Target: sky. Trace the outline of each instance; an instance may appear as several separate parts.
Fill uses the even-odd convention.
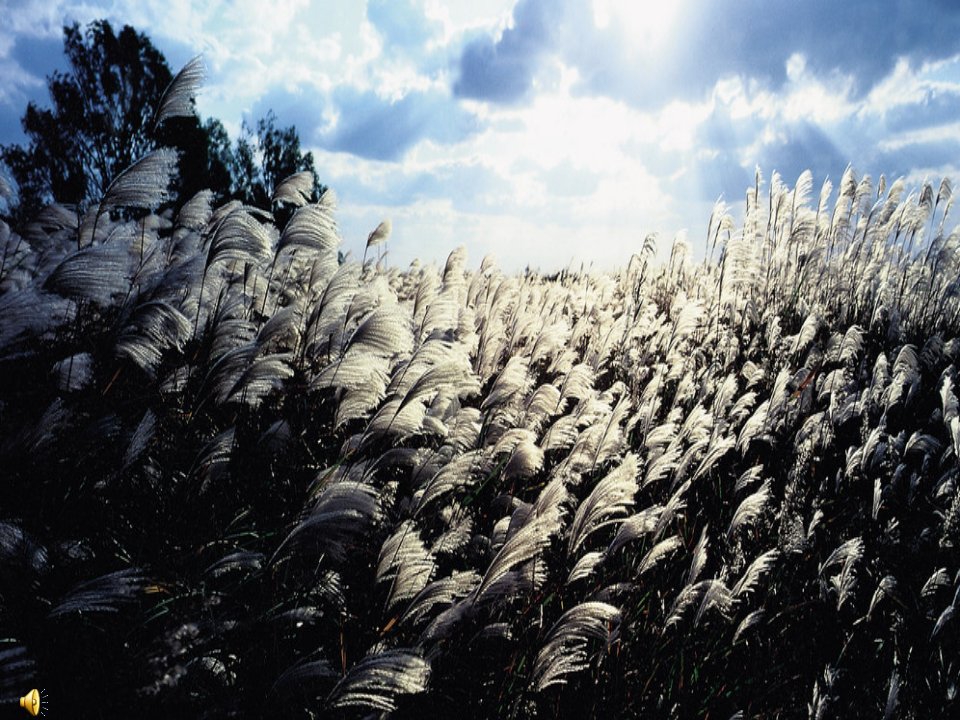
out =
[[[196,104],[202,117],[218,117],[235,136],[244,118],[254,121],[273,109],[281,126],[296,125],[304,148],[312,150],[321,181],[337,191],[344,249],[359,255],[370,231],[385,217],[393,220],[387,260],[405,267],[415,258],[442,263],[451,249],[464,244],[474,267],[489,253],[506,269],[556,270],[580,262],[607,269],[625,264],[650,232],[657,232],[662,255],[678,233],[685,233],[695,253],[703,251],[710,210],[719,198],[738,209],[758,167],[767,182],[775,170],[790,186],[804,169],[812,170],[817,188],[827,178],[836,184],[849,163],[860,175],[904,177],[911,183],[957,176],[960,163],[960,5],[952,0],[546,0],[224,0],[196,3],[185,0],[0,0],[0,137],[0,143],[24,141],[18,122],[29,100],[48,105],[45,76],[64,67],[62,25],[107,17],[116,28],[128,23],[149,36],[175,71],[197,53],[203,56],[208,78]]]

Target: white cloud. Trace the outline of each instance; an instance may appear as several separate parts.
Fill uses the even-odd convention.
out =
[[[443,23],[444,29],[443,38],[444,44],[448,44],[467,31],[483,29],[502,28],[508,24],[515,0],[488,0],[481,5],[474,0],[425,0],[423,4],[426,17]]]
[[[17,64],[9,61],[0,59],[0,103],[19,107],[25,100],[25,93],[31,89],[42,88],[45,83],[39,78],[33,76],[26,72]]]
[[[960,122],[947,123],[949,124],[938,125],[900,133],[878,141],[878,146],[881,150],[888,151],[899,150],[913,145],[929,143],[936,143],[948,140],[960,141]]]
[[[555,6],[556,37],[542,47],[532,71],[531,90],[512,105],[451,97],[463,44],[484,32],[495,39],[513,24],[514,0],[415,0],[400,21],[429,21],[426,46],[390,41],[392,14],[376,28],[366,17],[366,3],[299,0],[193,3],[186,0],[117,0],[111,4],[57,1],[15,6],[0,38],[0,104],[42,83],[7,58],[18,35],[58,37],[65,18],[84,22],[106,15],[116,24],[132,23],[162,48],[203,51],[210,77],[198,105],[203,114],[220,118],[236,134],[242,115],[262,111],[273,102],[286,102],[303,138],[328,138],[360,116],[388,132],[371,152],[362,152],[363,134],[339,145],[357,154],[313,148],[322,181],[343,189],[342,224],[357,247],[384,215],[395,220],[391,252],[398,261],[420,255],[441,260],[455,244],[471,244],[476,260],[492,248],[506,267],[519,268],[530,262],[556,269],[574,256],[613,265],[625,261],[648,231],[660,231],[664,246],[676,230],[687,226],[696,239],[708,218],[711,197],[741,197],[741,179],[761,162],[766,172],[812,163],[821,174],[839,175],[846,159],[930,170],[951,168],[929,150],[960,140],[952,102],[960,106],[960,56],[927,64],[902,59],[864,95],[853,69],[831,68],[810,47],[784,48],[774,68],[748,68],[726,55],[697,92],[679,93],[647,81],[666,63],[685,73],[682,61],[698,48],[676,40],[696,24],[689,19],[704,0],[639,4],[625,0],[568,0]],[[476,124],[466,130],[441,123],[430,133],[416,128],[455,114]],[[589,73],[617,64],[615,81],[607,85]],[[644,104],[624,89],[647,87],[658,99]],[[592,65],[560,44],[566,43],[585,53],[609,53]]]
[[[653,2],[639,3],[634,0],[592,0],[591,8],[596,29],[603,30],[613,27],[630,40],[630,48],[634,55],[654,56],[669,44],[678,25],[684,17],[685,3],[680,0],[673,0],[669,2]]]

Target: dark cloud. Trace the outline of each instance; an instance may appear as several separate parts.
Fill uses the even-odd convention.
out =
[[[642,159],[646,168],[660,179],[665,192],[674,197],[687,199],[693,202],[713,202],[721,196],[731,203],[742,199],[747,188],[753,185],[755,168],[759,167],[763,175],[768,178],[775,172],[779,173],[785,182],[791,185],[804,170],[810,169],[816,177],[839,177],[852,158],[844,154],[839,143],[833,139],[818,125],[804,121],[780,121],[773,125],[773,139],[764,143],[757,142],[768,129],[765,121],[756,117],[732,117],[727,106],[718,104],[710,115],[700,124],[695,132],[691,149],[687,151],[667,151],[651,145],[629,148],[631,154]],[[751,147],[755,148],[753,155],[746,155]]]
[[[13,107],[4,103],[0,103],[0,145],[13,144],[25,144],[27,139],[22,130],[20,119],[22,114],[21,110]]]
[[[62,51],[62,42],[59,38],[39,37],[22,35],[17,37],[4,64],[8,65],[10,73],[24,73],[35,78],[36,82],[30,83],[10,83],[0,94],[4,99],[0,104],[0,144],[25,144],[27,139],[22,130],[20,119],[31,101],[42,107],[49,106],[50,102],[46,87],[45,78],[56,70],[67,70],[67,64]]]
[[[320,94],[303,90],[289,90],[274,88],[259,98],[245,119],[251,127],[255,127],[258,120],[265,117],[271,110],[276,116],[278,126],[283,128],[293,125],[297,130],[303,146],[319,144],[323,110],[325,106],[323,98]]]
[[[939,92],[930,90],[920,102],[901,105],[896,106],[887,110],[884,117],[887,131],[892,132],[903,132],[957,122],[960,117],[960,95],[949,92]]]
[[[937,168],[954,163],[956,158],[960,157],[960,140],[953,138],[946,138],[942,140],[912,143],[888,150],[882,150],[876,154],[871,163],[871,167],[878,173],[883,172],[889,177],[896,177],[908,175],[918,168]],[[871,168],[862,168],[866,171]]]
[[[776,170],[789,186],[807,169],[811,170],[815,177],[840,177],[847,165],[856,159],[843,153],[821,128],[809,122],[785,123],[780,129],[781,139],[763,146],[757,159],[757,163],[768,177]]]
[[[10,55],[27,73],[39,78],[43,78],[55,71],[64,71],[68,69],[68,63],[63,52],[63,42],[61,37],[35,37],[22,35],[17,38]]]
[[[327,100],[316,93],[272,90],[255,103],[251,119],[262,117],[272,108],[281,126],[295,125],[305,146],[315,145],[331,151],[344,152],[374,160],[397,161],[416,143],[428,139],[443,144],[459,142],[478,130],[480,122],[447,94],[436,90],[411,92],[394,101],[379,97],[375,92],[340,85]],[[336,125],[329,130],[324,127],[324,112],[339,116]]]
[[[615,97],[640,107],[658,107],[670,99],[703,97],[722,76],[739,75],[777,91],[786,82],[786,62],[794,52],[805,55],[808,68],[820,77],[838,73],[854,76],[854,94],[860,97],[891,71],[900,56],[917,65],[924,61],[950,57],[960,51],[960,12],[953,3],[942,0],[895,1],[882,3],[871,0],[805,0],[741,0],[733,4],[700,0],[686,3],[662,49],[654,53],[644,53],[636,44],[640,41],[614,22],[608,28],[596,29],[590,0],[520,0],[514,9],[513,24],[497,41],[488,34],[473,39],[464,46],[459,63],[460,75],[453,88],[457,95],[503,103],[516,102],[527,97],[544,56],[553,51],[578,70],[581,78],[577,93]]]
[[[513,11],[513,25],[505,30],[497,41],[485,34],[466,43],[459,61],[459,77],[454,85],[454,92],[457,96],[503,103],[514,103],[528,95],[541,59],[552,43],[551,23],[555,19],[552,13],[558,9],[544,0],[519,0]]]
[[[335,129],[320,135],[320,144],[328,149],[347,152],[370,159],[394,161],[400,159],[408,149],[421,140],[429,139],[441,143],[452,143],[462,140],[479,129],[477,120],[447,95],[439,91],[411,92],[398,100],[392,101],[380,98],[373,91],[361,91],[345,85],[333,91],[333,101],[341,114]]]

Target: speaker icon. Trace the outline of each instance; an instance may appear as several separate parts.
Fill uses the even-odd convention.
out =
[[[45,692],[41,696],[41,691],[34,689],[29,692],[20,698],[20,707],[25,709],[27,713],[34,717],[42,713],[45,717],[46,712],[41,712],[46,710],[48,704]]]

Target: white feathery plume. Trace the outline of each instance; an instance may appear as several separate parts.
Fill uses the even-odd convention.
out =
[[[677,550],[683,547],[682,539],[678,535],[674,535],[659,542],[650,549],[643,557],[638,567],[637,576],[641,575],[653,568],[664,559]]]
[[[285,203],[299,208],[307,204],[310,200],[314,187],[315,177],[312,171],[304,170],[293,174],[282,180],[274,190],[271,201],[274,204]]]
[[[771,549],[757,556],[750,564],[732,590],[733,595],[738,598],[755,591],[759,585],[761,577],[769,573],[780,559],[780,552],[776,549]]]
[[[638,460],[634,453],[628,453],[619,466],[611,471],[597,483],[590,495],[579,506],[570,527],[567,546],[567,555],[572,555],[592,533],[601,528],[616,522],[627,514],[632,506],[637,489]]]
[[[397,707],[396,701],[398,695],[422,693],[428,688],[431,671],[430,665],[416,650],[396,649],[371,655],[357,662],[334,687],[325,702],[330,708],[361,707],[387,713],[395,711]]]
[[[566,584],[571,584],[590,577],[605,558],[605,551],[593,551],[585,554],[579,558],[567,577]]]
[[[366,248],[377,246],[387,241],[392,231],[392,223],[390,219],[386,218],[378,224],[376,228],[369,234],[366,244]]]
[[[489,596],[502,597],[501,593],[494,592],[494,584],[518,566],[536,558],[550,544],[551,540],[560,530],[560,508],[548,509],[543,515],[534,515],[514,534],[506,542],[491,562],[480,584],[474,592],[473,597],[476,604],[485,601]]]
[[[699,607],[709,586],[714,580],[704,580],[696,583],[685,585],[675,599],[668,610],[666,620],[661,631],[666,632],[669,628],[680,623],[688,611],[695,606]]]
[[[154,127],[158,127],[166,120],[172,117],[189,117],[195,115],[194,100],[205,78],[205,69],[201,56],[196,56],[189,61],[176,75],[164,91],[158,104],[154,119]]]
[[[701,581],[707,584],[694,620],[694,626],[699,626],[704,615],[711,610],[717,610],[722,618],[728,619],[733,602],[733,596],[723,581],[719,579]]]
[[[305,205],[297,209],[284,228],[277,246],[278,251],[293,247],[300,247],[309,249],[322,254],[335,254],[340,244],[340,235],[334,216],[336,205],[336,195],[329,189],[323,195],[318,203]]]
[[[892,575],[885,575],[878,584],[876,589],[871,599],[867,615],[868,618],[872,616],[875,608],[885,597],[895,598],[898,585],[896,578]]]
[[[706,454],[700,463],[692,478],[693,482],[697,482],[701,478],[710,472],[710,471],[720,460],[724,456],[730,451],[734,449],[736,444],[736,438],[732,436],[725,436],[711,442]]]
[[[458,519],[450,524],[447,529],[434,540],[430,550],[433,555],[455,555],[468,545],[473,535],[473,521],[471,517],[467,516]]]
[[[531,381],[528,371],[528,360],[519,354],[510,358],[505,366],[498,375],[493,385],[487,393],[480,407],[484,410],[502,405],[518,396],[523,397],[528,393]]]
[[[848,599],[854,588],[857,579],[855,571],[857,563],[862,556],[865,548],[862,538],[856,537],[845,542],[836,548],[821,566],[819,574],[822,576],[827,569],[841,563],[841,569],[839,574],[831,577],[830,583],[837,592],[838,602],[838,609]]]
[[[456,601],[466,597],[476,588],[480,581],[480,576],[473,570],[467,571],[454,571],[448,576],[437,579],[426,586],[412,599],[398,620],[399,624],[411,623],[417,624],[437,607],[442,605],[449,606]]]
[[[44,283],[44,289],[64,297],[91,302],[103,306],[110,305],[117,296],[125,295],[130,289],[134,271],[133,259],[124,247],[118,243],[107,243],[100,245],[87,246],[66,256],[49,275]]]
[[[155,414],[152,410],[148,409],[144,414],[133,433],[124,455],[124,469],[128,468],[142,455],[153,438],[155,434],[157,418]]]
[[[852,325],[847,330],[840,345],[838,360],[841,364],[853,362],[856,358],[861,353],[864,333],[863,329],[856,325]]]
[[[747,497],[740,503],[731,520],[727,530],[726,537],[731,539],[739,527],[755,522],[760,516],[771,499],[771,490],[770,481],[766,480],[759,490]]]
[[[684,582],[687,586],[697,581],[705,566],[708,560],[709,528],[709,522],[704,527],[692,554],[691,564]]]
[[[137,568],[128,568],[107,574],[80,583],[69,590],[64,597],[60,599],[48,613],[48,617],[53,618],[74,614],[87,615],[97,613],[118,613],[121,607],[135,602],[147,581]]]
[[[645,488],[652,484],[658,483],[669,477],[678,467],[682,452],[681,444],[678,440],[671,443],[666,450],[647,465],[647,469],[641,487]]]
[[[541,440],[541,449],[547,452],[554,450],[566,449],[574,446],[579,436],[578,421],[576,417],[572,415],[563,415],[555,420],[546,431]]]
[[[930,637],[931,641],[938,636],[946,625],[952,621],[956,611],[956,605],[950,604],[941,612],[931,632]]]
[[[415,514],[419,514],[429,503],[445,495],[458,489],[470,489],[475,483],[476,475],[482,467],[485,455],[483,451],[475,450],[460,454],[438,470],[428,481],[418,499]]]
[[[653,532],[654,539],[658,539],[680,511],[686,508],[686,501],[685,496],[690,487],[691,483],[688,479],[678,487],[664,507],[663,512],[661,513]]]
[[[746,615],[739,624],[732,638],[731,644],[736,645],[745,634],[764,620],[766,616],[766,611],[763,608],[753,611]]]
[[[567,683],[566,676],[587,669],[590,656],[588,648],[591,641],[604,643],[607,649],[617,636],[621,618],[619,609],[604,602],[590,601],[574,607],[564,613],[552,627],[543,646],[538,653],[533,665],[533,681],[537,690],[542,691],[551,685]]]
[[[504,482],[519,478],[531,478],[542,469],[544,462],[544,452],[530,440],[525,440],[516,445],[503,471],[503,478]]]
[[[889,681],[889,688],[883,718],[883,720],[891,720],[894,716],[897,707],[899,691],[901,686],[898,670],[894,669],[891,673]]]
[[[949,571],[945,567],[937,570],[932,574],[924,584],[921,590],[921,597],[927,598],[935,594],[942,589],[949,587],[951,583]]]
[[[255,265],[268,257],[271,251],[271,238],[265,226],[253,215],[241,207],[237,207],[216,223],[206,258],[205,268],[210,268],[214,263],[226,261],[248,262]]]
[[[380,515],[379,494],[375,487],[352,480],[339,480],[325,485],[317,496],[316,502],[307,515],[291,532],[276,551],[275,558],[291,544],[303,545],[309,543],[320,551],[340,561],[347,557],[350,548]]]
[[[382,544],[376,571],[376,578],[379,583],[390,579],[392,582],[385,606],[385,611],[389,611],[396,603],[413,597],[427,585],[435,569],[435,564],[433,558],[421,539],[420,534],[412,520],[406,520],[398,526],[394,533]]]
[[[191,322],[176,308],[161,300],[145,302],[136,308],[128,324],[121,333],[114,350],[117,357],[125,357],[133,362],[152,378],[166,353],[181,350],[189,339],[193,328]]]
[[[58,389],[62,392],[71,392],[83,389],[89,386],[93,378],[93,355],[85,352],[72,355],[54,364],[51,374],[55,378]]]
[[[753,466],[741,474],[737,480],[733,492],[738,493],[742,490],[760,479],[763,472],[763,466],[758,464],[758,465]]]
[[[953,382],[949,375],[944,374],[940,388],[940,393],[942,401],[942,407],[943,421],[953,448],[955,457],[960,458],[960,406],[953,390]]]
[[[183,204],[178,213],[176,223],[179,227],[197,231],[205,227],[212,217],[212,209],[211,204],[214,196],[212,190],[206,189],[200,191],[189,200]]]
[[[169,187],[172,177],[176,170],[178,160],[176,152],[168,148],[162,148],[148,154],[120,173],[107,188],[97,210],[98,217],[104,210],[114,207],[133,207],[147,209],[154,209],[169,198]]]
[[[607,550],[610,554],[614,553],[626,544],[653,532],[660,516],[663,511],[663,505],[654,505],[625,519],[622,523],[617,534]]]

